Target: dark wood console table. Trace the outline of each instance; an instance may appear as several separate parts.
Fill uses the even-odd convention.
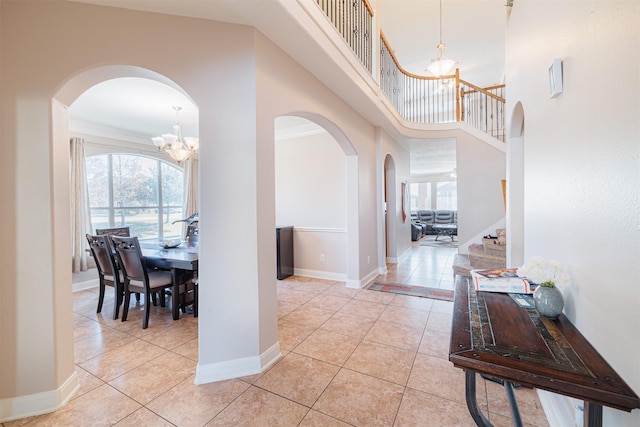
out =
[[[584,426],[595,427],[602,426],[602,405],[626,411],[640,408],[640,399],[569,321],[564,315],[553,321],[538,315],[536,309],[526,309],[517,305],[508,294],[485,292],[476,292],[468,277],[457,276],[449,360],[456,366],[465,370],[467,406],[477,426],[493,426],[478,408],[476,397],[476,372],[501,380],[504,383],[515,426],[522,426],[514,391],[514,384],[537,388],[573,397],[584,401]]]

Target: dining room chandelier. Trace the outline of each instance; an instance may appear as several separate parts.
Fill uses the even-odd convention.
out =
[[[181,163],[193,155],[199,149],[199,139],[196,137],[182,137],[182,126],[179,120],[179,111],[183,108],[179,106],[174,106],[173,108],[176,113],[176,124],[173,126],[174,132],[173,134],[163,134],[160,136],[151,138],[155,146],[161,151],[165,152],[174,160],[179,163]]]
[[[427,68],[426,70],[435,76],[440,77],[449,74],[452,70],[456,63],[456,61],[449,59],[445,54],[445,45],[443,41],[442,32],[443,34],[442,25],[442,0],[440,0],[440,7],[439,12],[440,16],[439,21],[440,26],[439,28],[440,40],[437,46],[438,56],[432,60],[431,64]]]

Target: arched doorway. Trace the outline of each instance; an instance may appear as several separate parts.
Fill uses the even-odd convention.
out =
[[[385,262],[397,262],[398,255],[397,250],[397,228],[396,223],[397,203],[396,205],[397,195],[396,168],[392,155],[386,154],[384,161],[384,184],[383,195],[385,239]],[[406,216],[410,215],[408,206],[404,206]],[[410,203],[406,199],[404,203]]]
[[[314,124],[306,129],[315,129],[313,133],[323,134],[338,145],[344,157],[343,181],[345,193],[340,207],[333,208],[334,224],[344,224],[345,228],[340,225],[336,227],[329,226],[323,227],[309,227],[310,231],[323,236],[322,240],[328,249],[334,247],[338,252],[343,251],[345,260],[343,274],[333,275],[327,270],[327,277],[345,281],[347,287],[360,288],[359,268],[358,217],[358,175],[357,154],[353,146],[344,133],[332,122],[320,115],[308,112],[293,112],[275,119],[276,132],[281,131],[288,118],[297,119],[298,124],[304,127],[305,119],[308,124]],[[327,253],[314,253],[308,257],[307,262],[318,265],[329,262]],[[332,204],[337,204],[338,200],[331,194]],[[319,209],[326,209],[327,207],[320,204]],[[335,215],[344,215],[342,219],[335,217]]]

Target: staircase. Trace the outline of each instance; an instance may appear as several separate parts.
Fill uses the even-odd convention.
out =
[[[506,268],[506,229],[496,229],[497,237],[484,237],[481,243],[474,243],[468,246],[469,255],[457,254],[454,259],[453,268],[454,281],[457,275],[470,276],[470,271],[476,269],[483,269]]]

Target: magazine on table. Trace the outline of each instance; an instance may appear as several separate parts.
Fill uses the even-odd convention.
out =
[[[534,289],[526,279],[518,276],[515,268],[500,268],[496,269],[491,269],[471,270],[471,276],[475,289],[479,291],[509,293],[532,294]]]

